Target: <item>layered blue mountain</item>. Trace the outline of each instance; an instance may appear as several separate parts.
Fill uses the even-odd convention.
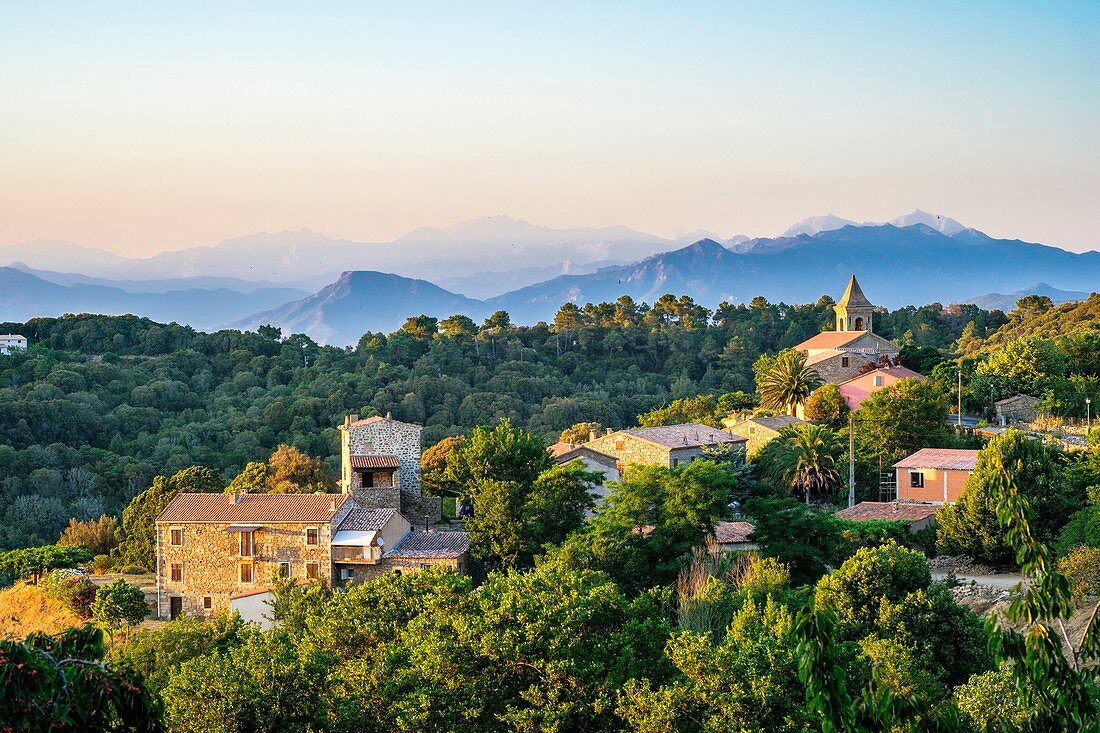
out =
[[[664,293],[687,294],[711,308],[722,301],[747,302],[759,294],[774,302],[800,303],[813,301],[825,294],[839,296],[839,289],[854,272],[875,304],[895,308],[911,304],[959,302],[976,292],[1024,289],[1040,278],[1061,288],[1091,290],[1100,285],[1100,252],[1074,253],[1053,247],[1014,240],[993,239],[971,228],[949,235],[923,224],[908,226],[848,226],[812,235],[755,239],[738,245],[738,253],[712,240],[702,240],[680,250],[656,255],[633,265],[605,268],[587,275],[562,276],[487,300],[490,307],[507,309],[517,323],[553,317],[553,309],[568,300],[579,304],[610,300],[625,294],[648,302]]]
[[[148,293],[134,293],[115,287],[80,283],[61,285],[11,267],[0,267],[0,322],[20,322],[36,317],[60,316],[66,313],[92,313],[110,315],[133,314],[147,317],[160,322],[176,322],[191,325],[199,329],[212,329],[230,319],[240,318],[260,308],[273,306],[301,296],[303,291],[284,287],[261,287],[246,294],[225,288],[203,289],[195,288]]]
[[[338,280],[313,295],[252,316],[232,324],[236,329],[253,330],[262,325],[274,325],[283,329],[284,334],[305,333],[321,343],[341,345],[355,344],[366,331],[391,332],[398,329],[408,317],[422,314],[441,318],[460,313],[480,318],[488,306],[483,302],[450,292],[428,282],[380,272],[355,271],[343,273]]]
[[[1028,296],[1035,295],[1049,297],[1054,304],[1073,302],[1087,299],[1090,293],[1085,291],[1069,291],[1055,288],[1045,283],[1039,283],[1007,294],[997,293],[989,293],[966,300],[962,302],[973,304],[985,310],[1001,310],[1007,313],[1015,308],[1017,301]]]

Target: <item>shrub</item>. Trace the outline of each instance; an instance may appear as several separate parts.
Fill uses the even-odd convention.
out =
[[[91,614],[90,607],[95,598],[96,592],[95,586],[84,574],[69,572],[62,570],[53,570],[44,576],[40,582],[40,588],[49,596],[63,603],[83,618],[89,618]]]
[[[119,567],[118,572],[124,575],[141,575],[146,574],[149,572],[142,566],[134,564],[127,564]]]
[[[104,574],[110,570],[112,563],[109,555],[104,554],[94,556],[92,566],[94,571],[98,574]]]
[[[1069,581],[1071,594],[1075,600],[1100,592],[1100,549],[1082,545],[1072,550],[1058,561],[1057,568],[1059,572],[1066,576]]]

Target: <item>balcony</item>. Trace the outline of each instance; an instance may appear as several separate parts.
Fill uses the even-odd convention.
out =
[[[382,554],[381,548],[370,546],[358,546],[348,545],[338,546],[334,545],[332,548],[332,560],[336,563],[376,564],[381,560]]]

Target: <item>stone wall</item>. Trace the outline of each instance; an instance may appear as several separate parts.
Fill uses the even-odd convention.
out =
[[[421,426],[386,418],[372,421],[362,420],[341,426],[342,469],[345,491],[350,491],[357,502],[365,508],[398,508],[414,525],[435,524],[441,520],[441,497],[422,496],[420,468],[421,448]],[[384,455],[397,457],[399,466],[394,476],[395,487],[362,487],[356,485],[356,476],[349,463],[352,455]]]
[[[182,597],[182,610],[192,616],[207,617],[229,607],[231,596],[267,587],[280,562],[291,562],[291,577],[306,578],[306,562],[318,562],[318,578],[331,583],[330,541],[331,525],[324,523],[288,523],[270,524],[255,530],[252,583],[240,583],[239,565],[250,560],[239,556],[239,533],[225,531],[230,525],[222,523],[157,523],[157,536],[159,559],[157,571],[161,584],[158,616],[163,619],[169,618],[171,596]],[[177,547],[170,544],[170,529],[183,529],[183,544]],[[183,563],[183,582],[172,582],[171,565]],[[318,528],[318,544],[314,546],[306,544],[306,528]],[[209,610],[203,607],[203,596],[209,596],[212,602]]]
[[[859,375],[864,366],[872,362],[860,354],[850,353],[841,353],[830,358],[819,361],[811,365],[811,368],[818,372],[825,383],[834,384],[839,384]],[[848,363],[846,367],[844,364],[846,359]]]
[[[667,468],[671,466],[670,449],[636,437],[628,433],[616,432],[596,439],[585,444],[589,448],[616,458],[622,468],[632,464],[643,465],[659,465]]]

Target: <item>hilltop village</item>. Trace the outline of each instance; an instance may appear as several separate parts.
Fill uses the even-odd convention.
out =
[[[100,707],[110,724],[145,717],[176,731],[251,730],[272,709],[293,730],[498,730],[639,730],[806,730],[821,722],[807,665],[879,699],[905,699],[911,709],[877,708],[849,696],[843,709],[883,725],[931,714],[943,730],[971,731],[1029,721],[1044,730],[1065,711],[1009,692],[1019,685],[1044,685],[1050,700],[1087,679],[1072,661],[1089,659],[1100,557],[1095,490],[1100,476],[1090,405],[1100,383],[1097,354],[1100,295],[1066,307],[1027,297],[1009,314],[940,303],[892,312],[876,306],[852,275],[839,299],[792,307],[763,300],[709,311],[685,297],[561,307],[553,323],[517,328],[502,311],[479,326],[467,318],[411,318],[397,333],[364,335],[356,349],[323,347],[275,328],[205,335],[137,319],[77,316],[11,325],[0,367],[6,404],[0,462],[7,470],[0,570],[7,651],[64,676],[29,633],[66,634],[86,645],[86,678],[140,697],[110,693]],[[1061,649],[1012,646],[1018,632],[1042,633],[1067,628]],[[1017,608],[1033,596],[1053,610],[1027,620]],[[41,690],[34,679],[17,675],[3,694]],[[1057,681],[1034,675],[1035,665],[1066,665]],[[1073,715],[1093,716],[1085,695]]]

